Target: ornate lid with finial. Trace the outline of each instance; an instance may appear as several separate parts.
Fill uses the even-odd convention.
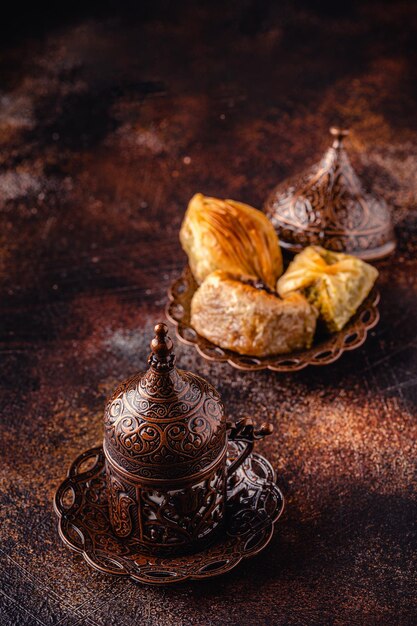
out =
[[[168,329],[164,323],[155,325],[155,336],[151,343],[151,353],[148,359],[149,369],[136,375],[119,385],[106,405],[104,416],[104,450],[107,457],[122,470],[143,479],[170,480],[194,475],[214,463],[226,450],[226,420],[221,399],[214,387],[197,375],[176,368],[172,340],[167,336]]]
[[[296,252],[309,245],[320,245],[330,250],[352,254],[366,260],[381,258],[395,250],[395,241],[390,211],[383,199],[365,191],[351,164],[343,142],[349,131],[331,127],[330,132],[334,138],[333,143],[320,162],[302,174],[283,182],[274,189],[266,201],[264,209],[276,229],[282,246]]]

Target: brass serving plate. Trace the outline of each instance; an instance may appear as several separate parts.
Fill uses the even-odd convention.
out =
[[[327,365],[337,360],[345,351],[359,348],[366,339],[368,331],[379,322],[379,312],[377,306],[380,298],[378,291],[374,288],[355,314],[349,321],[342,331],[333,334],[316,343],[309,349],[276,356],[262,357],[245,356],[218,346],[201,336],[192,328],[190,320],[190,307],[192,297],[198,286],[188,265],[180,277],[172,283],[168,293],[169,301],[166,311],[167,317],[175,326],[177,336],[184,344],[194,345],[200,354],[209,361],[227,362],[234,367],[241,370],[260,370],[267,369],[280,372],[288,372],[300,370],[310,365]]]
[[[86,451],[77,458],[71,466],[66,479],[59,487],[55,495],[54,506],[59,518],[59,534],[66,545],[76,552],[82,554],[86,562],[95,569],[108,574],[129,577],[142,583],[158,585],[180,582],[189,579],[206,579],[226,573],[236,567],[241,560],[255,555],[265,548],[272,538],[274,527],[284,508],[284,497],[275,483],[275,472],[267,460],[259,454],[252,453],[230,479],[227,488],[226,525],[224,533],[207,548],[199,552],[176,557],[164,558],[141,554],[134,536],[122,540],[113,533],[109,519],[103,450],[101,446]],[[241,444],[228,442],[228,463],[232,462],[239,453]]]

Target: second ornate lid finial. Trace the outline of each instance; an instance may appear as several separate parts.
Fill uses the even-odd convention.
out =
[[[332,147],[337,149],[341,148],[343,144],[343,140],[348,136],[350,131],[347,129],[342,129],[338,127],[331,127],[329,131],[332,136],[334,137],[334,141]]]

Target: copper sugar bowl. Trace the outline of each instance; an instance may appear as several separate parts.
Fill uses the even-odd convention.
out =
[[[305,172],[281,183],[271,192],[264,206],[265,212],[271,220],[279,237],[282,246],[296,253],[308,245],[320,245],[330,250],[352,254],[366,260],[380,259],[394,251],[396,245],[390,211],[383,198],[367,191],[352,167],[348,154],[344,146],[344,140],[350,131],[331,127],[330,132],[333,137],[333,144],[326,152],[321,161]]]
[[[226,422],[224,407],[218,392],[207,382],[197,375],[175,368],[172,340],[167,335],[166,324],[158,324],[155,328],[156,337],[151,342],[148,371],[136,375],[121,384],[107,403],[104,415],[104,448],[110,517],[114,532],[120,539],[135,535],[144,554],[167,556],[191,552],[204,548],[221,533],[225,520],[226,485],[252,450],[254,441],[272,432],[272,427],[265,424],[257,431],[249,420],[242,420],[235,425]],[[238,441],[236,459],[227,459],[227,440]]]

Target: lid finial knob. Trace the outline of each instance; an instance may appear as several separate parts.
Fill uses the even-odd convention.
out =
[[[334,137],[333,148],[340,148],[345,137],[348,136],[350,131],[348,129],[344,129],[337,127],[331,127],[329,133]]]
[[[154,328],[155,336],[150,343],[152,352],[149,359],[149,363],[157,369],[169,369],[173,366],[174,356],[172,353],[173,343],[171,339],[168,335],[168,328],[166,324],[162,323],[158,323]]]

